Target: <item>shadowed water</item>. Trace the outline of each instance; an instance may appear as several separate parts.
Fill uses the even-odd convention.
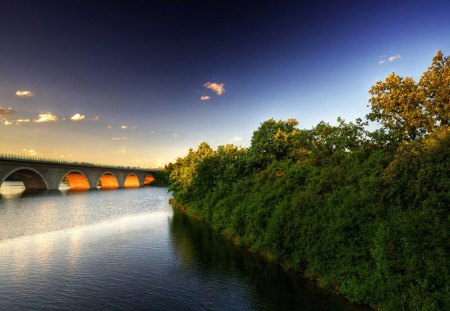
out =
[[[17,198],[0,198],[0,310],[361,310],[339,298],[313,286],[308,282],[288,275],[249,253],[233,246],[219,236],[210,231],[208,227],[179,213],[174,213],[168,202],[170,196],[165,188],[140,188],[103,191],[69,192],[64,195],[59,192],[27,193]]]

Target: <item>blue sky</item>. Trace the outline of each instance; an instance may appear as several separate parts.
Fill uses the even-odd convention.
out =
[[[253,131],[264,121],[272,117],[276,119],[297,118],[301,127],[310,128],[321,120],[333,123],[339,116],[351,121],[366,114],[369,87],[392,72],[417,78],[429,65],[437,49],[450,55],[450,4],[446,1],[318,1],[312,2],[292,1],[234,1],[219,2],[207,1],[80,1],[72,4],[67,1],[34,1],[0,0],[0,153],[25,154],[122,165],[159,166],[173,160],[203,140],[214,146],[231,143],[248,147]],[[30,91],[23,94],[16,91]]]

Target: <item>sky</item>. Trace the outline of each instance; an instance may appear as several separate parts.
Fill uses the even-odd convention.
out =
[[[301,128],[311,128],[321,120],[334,124],[338,116],[350,121],[367,114],[370,86],[393,72],[418,79],[428,66],[438,50],[450,56],[450,1],[213,1],[194,0],[136,1],[43,1],[0,0],[0,153],[35,156],[124,166],[160,167],[186,154],[189,148],[196,148],[202,140],[214,147],[231,143],[245,147],[250,145],[252,133],[267,119],[297,118]]]

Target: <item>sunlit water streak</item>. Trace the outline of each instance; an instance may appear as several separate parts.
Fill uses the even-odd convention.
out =
[[[204,225],[178,213],[173,213],[168,201],[170,196],[164,188],[140,189],[129,190],[73,192],[64,193],[50,192],[27,194],[15,199],[0,199],[0,310],[297,310],[350,310],[355,309],[341,300],[311,286],[307,283],[295,281],[274,267],[245,252],[234,247],[212,232]]]

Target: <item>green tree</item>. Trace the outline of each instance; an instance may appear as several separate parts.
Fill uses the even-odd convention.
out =
[[[183,202],[188,198],[191,193],[192,189],[192,185],[196,171],[197,166],[201,161],[204,158],[214,153],[210,146],[206,143],[202,142],[196,150],[190,149],[187,155],[182,158],[178,158],[173,166],[170,174],[170,178],[171,184],[169,190],[173,191],[175,197],[182,202]]]
[[[249,150],[250,154],[250,159],[251,165],[257,168],[262,168],[266,166],[274,160],[280,160],[288,156],[294,147],[295,136],[298,132],[297,126],[298,124],[297,120],[293,119],[289,119],[286,121],[280,120],[276,122],[273,118],[266,121],[254,132],[252,137],[251,146]]]

